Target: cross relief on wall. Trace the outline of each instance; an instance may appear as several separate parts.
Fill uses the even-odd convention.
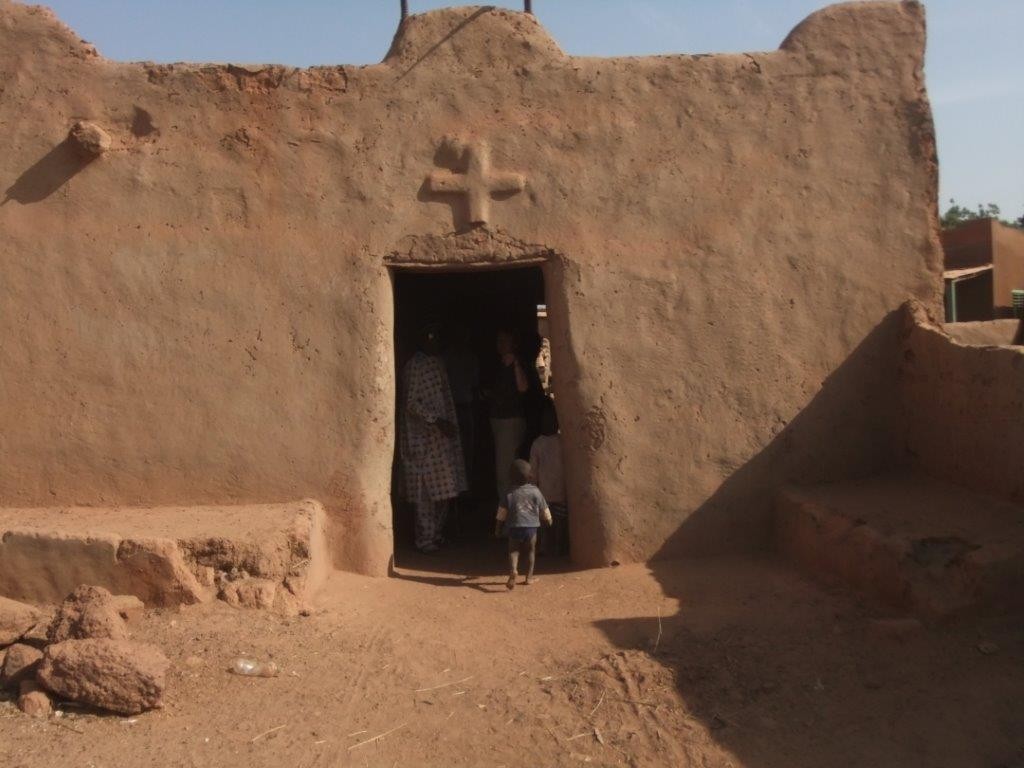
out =
[[[478,140],[466,144],[463,148],[464,171],[441,170],[432,172],[427,178],[426,186],[429,193],[458,195],[465,197],[468,209],[469,226],[483,226],[489,224],[492,200],[496,195],[510,196],[523,191],[526,185],[526,176],[520,172],[495,170],[492,165],[490,147],[486,141]]]

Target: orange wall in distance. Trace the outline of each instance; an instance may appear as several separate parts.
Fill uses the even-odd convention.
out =
[[[967,222],[953,229],[944,229],[941,233],[941,241],[944,253],[944,264],[946,270],[969,268],[992,263],[992,244],[993,240],[992,219],[979,219]]]
[[[994,281],[993,289],[995,312],[995,317],[1007,317],[1012,316],[1011,290],[1024,290],[1024,230],[994,222],[992,230],[993,247]]]

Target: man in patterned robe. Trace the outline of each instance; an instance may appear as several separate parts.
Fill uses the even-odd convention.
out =
[[[422,331],[419,351],[406,363],[403,372],[402,427],[401,455],[407,500],[415,507],[415,545],[421,552],[436,552],[442,542],[442,533],[450,502],[467,489],[467,479],[457,423],[457,416],[443,360],[440,355],[439,332],[435,325]]]

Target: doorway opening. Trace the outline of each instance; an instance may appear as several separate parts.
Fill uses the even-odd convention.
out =
[[[498,350],[499,335],[512,336],[516,357],[529,383],[526,393],[514,393],[524,427],[521,438],[516,437],[515,457],[529,460],[531,447],[538,436],[551,430],[550,419],[556,416],[557,383],[551,374],[551,349],[543,269],[539,264],[509,268],[450,271],[393,269],[396,396],[396,438],[392,482],[392,505],[396,565],[421,570],[464,571],[468,574],[499,573],[505,566],[504,545],[494,538],[494,522],[502,480],[496,467],[495,432],[504,428],[490,417],[504,415],[502,375],[508,375]],[[444,544],[439,553],[425,554],[416,548],[415,506],[410,502],[403,451],[408,415],[409,363],[422,349],[425,330],[435,335],[458,422],[458,440],[465,468],[466,491],[449,503],[442,533]],[[538,563],[546,570],[566,568],[568,561],[568,521],[562,521],[542,538]]]

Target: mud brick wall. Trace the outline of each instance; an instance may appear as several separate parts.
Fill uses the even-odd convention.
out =
[[[910,296],[939,307],[941,256],[936,237],[934,137],[923,81],[924,13],[917,2],[867,2],[831,6],[802,22],[775,52],[603,59],[567,57],[531,15],[470,7],[413,16],[403,24],[385,61],[373,66],[157,65],[108,61],[45,10],[0,0],[0,285],[0,505],[226,504],[318,498],[329,512],[335,563],[365,572],[384,573],[392,547],[389,489],[395,425],[391,271],[407,267],[475,268],[542,262],[550,304],[554,375],[561,385],[574,560],[587,566],[682,554],[750,551],[767,545],[773,487],[871,472],[894,456],[896,309]],[[444,194],[445,179],[468,172],[475,196]],[[79,120],[98,126],[86,145],[66,138]]]
[[[1024,503],[1024,347],[1018,346],[971,346],[952,339],[932,322],[921,306],[907,309],[901,384],[906,422],[905,452],[908,463],[940,478],[986,493]]]

